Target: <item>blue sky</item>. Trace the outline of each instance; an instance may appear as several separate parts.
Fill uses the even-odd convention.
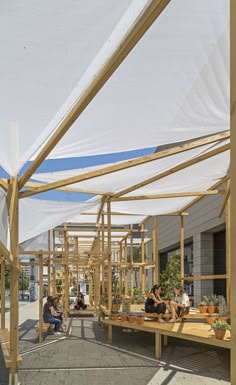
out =
[[[44,161],[37,171],[38,172],[47,172],[65,170],[80,168],[120,161],[143,156],[154,152],[157,147],[152,147],[154,148],[150,148],[111,154],[99,155],[86,157],[74,158],[58,159],[52,160],[52,159]],[[35,195],[34,198],[39,199],[55,200],[76,201],[83,201],[91,198],[93,195],[85,194],[73,193],[57,191],[51,191],[41,194]],[[0,166],[0,177],[7,178],[8,176]],[[21,170],[20,174],[23,174],[30,164],[29,161]],[[96,189],[96,186],[93,187]]]

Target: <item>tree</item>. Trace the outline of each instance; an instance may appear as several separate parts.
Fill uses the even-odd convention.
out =
[[[168,299],[173,299],[174,297],[173,288],[180,285],[180,254],[176,254],[172,256],[171,257],[167,264],[165,269],[160,275],[160,281],[162,292],[162,297]]]

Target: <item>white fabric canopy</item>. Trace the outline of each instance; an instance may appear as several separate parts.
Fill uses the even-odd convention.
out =
[[[28,240],[24,242],[20,245],[20,249],[25,251],[30,250],[48,250],[49,246],[48,241],[48,232],[44,232],[46,233],[40,234],[40,235]],[[21,255],[21,259],[23,259],[25,257]]]
[[[124,225],[137,224],[141,222],[145,219],[145,215],[124,215],[120,214],[122,215],[111,215],[111,222],[113,226],[119,226]],[[84,224],[96,224],[97,219],[97,215],[88,215],[82,214],[84,215],[70,217],[67,222],[77,223]],[[107,225],[107,217],[105,214],[104,219],[104,224]],[[93,211],[98,213],[99,209],[99,205]]]
[[[229,69],[228,2],[223,0],[172,0],[154,24],[59,144],[50,156],[57,158],[105,153],[155,146],[169,142],[173,142],[221,131],[229,128]],[[0,149],[0,163],[9,174],[15,174],[20,168],[50,136],[108,59],[146,7],[150,4],[151,0],[134,0],[122,19],[102,49],[89,67],[88,66],[117,23],[129,4],[130,0],[120,0],[111,4],[109,0],[101,0],[96,3],[90,1],[52,0],[38,6],[38,2],[22,0],[20,3],[14,0],[1,5],[0,22],[0,34],[3,42],[0,59],[0,71],[4,76],[1,81],[0,98],[2,109],[0,117],[1,136]],[[67,98],[79,78],[79,83],[70,96]],[[39,21],[43,19],[43,29]]]
[[[155,146],[165,143],[175,142],[229,129],[229,16],[228,1],[216,0],[172,0],[150,29],[121,65],[112,77],[49,156],[56,158],[98,154]],[[93,62],[68,99],[48,126],[54,129],[79,98],[121,41],[141,11],[150,1],[134,1],[103,48]]]
[[[3,243],[6,247],[7,246],[7,242],[8,226],[8,214],[7,205],[6,194],[0,187],[0,239]]]
[[[109,0],[90,1],[76,0],[52,0],[40,3],[36,0],[12,0],[10,1],[2,1],[0,7],[0,34],[1,38],[0,69],[1,78],[0,97],[1,112],[0,117],[0,165],[11,175],[15,174],[44,142],[56,127],[48,124],[70,93],[110,34],[130,3],[130,0],[121,0],[113,2]]]
[[[80,202],[50,201],[27,198],[20,200],[19,207],[19,242],[21,243],[38,235],[43,233],[48,230],[65,222],[74,215],[79,215],[80,213],[92,208],[96,205],[91,202]]]

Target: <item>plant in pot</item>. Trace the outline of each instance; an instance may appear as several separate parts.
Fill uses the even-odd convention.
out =
[[[111,318],[112,320],[117,321],[119,317],[118,309],[113,307],[112,306],[111,313]]]
[[[128,317],[128,321],[131,323],[135,323],[136,321],[136,316],[133,312],[129,312]]]
[[[207,312],[211,314],[213,314],[215,311],[215,306],[213,301],[209,299],[208,305],[207,308]]]
[[[101,305],[107,308],[108,304],[108,296],[104,294],[103,294],[100,299],[100,301]]]
[[[121,322],[126,322],[128,319],[128,314],[125,312],[121,312]]]
[[[226,322],[223,321],[223,322],[218,319],[216,319],[212,325],[210,330],[214,330],[215,335],[216,339],[220,339],[223,340],[225,336],[226,330],[231,330],[231,329],[230,325]]]
[[[144,324],[145,316],[144,318],[144,313],[138,313],[137,316],[136,320],[137,324],[142,325]]]
[[[112,299],[112,306],[117,308],[118,310],[120,309],[121,301],[120,297],[117,295],[115,295]]]
[[[199,303],[199,309],[200,313],[206,313],[207,311],[207,306],[208,308],[207,304],[208,300],[207,299],[205,295]]]
[[[225,321],[225,323],[228,319],[228,309],[226,301],[224,297],[225,296],[221,296],[217,297],[219,298],[219,315],[218,319],[221,321]]]
[[[122,302],[122,312],[128,314],[130,310],[131,299],[129,298],[125,298]]]
[[[208,324],[212,325],[217,318],[217,317],[210,313],[209,313],[206,318],[206,320]]]

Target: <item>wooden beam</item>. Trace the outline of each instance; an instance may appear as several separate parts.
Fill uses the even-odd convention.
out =
[[[82,189],[74,188],[68,186],[64,186],[64,187],[56,189],[57,191],[72,192],[87,194],[100,195],[104,195],[104,192],[99,191],[95,190],[86,190]],[[45,183],[36,182],[32,182],[28,181],[25,185],[25,187],[29,187],[33,189],[36,188],[41,187],[45,185]],[[1,184],[1,179],[0,182]]]
[[[154,220],[153,239],[153,263],[155,267],[154,266],[153,273],[153,285],[158,283],[159,281],[159,264],[158,245],[158,217],[156,216],[154,216]]]
[[[203,195],[202,197],[198,197],[196,198],[191,202],[186,205],[182,208],[181,209],[179,212],[179,214],[183,215],[183,211],[184,212],[189,209],[189,208],[195,204],[200,200],[205,197]],[[222,178],[222,179],[211,186],[207,191],[213,190],[215,189],[229,179],[229,177],[228,175]]]
[[[159,174],[152,177],[146,180],[136,184],[119,192],[119,193],[113,195],[113,197],[120,197],[127,194],[131,192],[139,189],[147,185],[157,181],[184,169],[191,166],[196,164],[209,158],[222,153],[230,149],[230,143],[223,145],[222,146],[201,154],[193,158],[187,160],[169,169],[164,171]]]
[[[165,8],[169,4],[170,0],[152,0],[139,17],[127,33],[114,51],[83,93],[82,95],[71,109],[62,120],[56,130],[26,172],[21,178],[19,184],[19,188],[22,188],[25,184],[28,181],[35,171],[46,158],[52,150],[69,129],[71,126],[81,114],[103,86],[115,71],[153,23]]]
[[[2,242],[1,240],[0,242],[0,255],[3,255],[7,260],[10,265],[19,272],[21,271],[21,268],[18,261],[15,262],[14,259],[13,255],[10,252],[5,246]]]
[[[231,291],[230,298],[231,320],[231,353],[230,357],[231,363],[230,367],[231,375],[231,383],[232,385],[236,384],[236,364],[235,366],[236,358],[236,278],[235,280],[236,272],[236,260],[235,256],[236,250],[236,238],[235,234],[236,222],[236,4],[235,0],[230,0],[230,128],[232,136],[231,141],[230,164],[231,197],[230,235],[230,248],[231,252],[230,273]]]
[[[226,279],[229,277],[225,274],[220,274],[222,275],[211,275],[195,276],[181,276],[181,280],[185,281],[188,280],[207,280],[222,279]]]
[[[226,282],[226,299],[229,312],[231,304],[230,297],[231,288],[230,290],[231,284],[231,278],[230,274],[231,268],[231,246],[230,237],[231,233],[230,229],[231,223],[230,217],[231,213],[230,211],[231,203],[230,195],[226,202],[226,273],[229,278]],[[229,192],[230,184],[230,180],[226,181],[228,190]]]
[[[186,151],[190,149],[197,148],[209,143],[213,143],[219,140],[229,138],[229,132],[215,135],[214,136],[198,140],[191,143],[184,144],[173,148],[139,158],[134,159],[126,161],[110,166],[104,167],[98,170],[93,171],[76,176],[68,178],[55,182],[47,184],[32,190],[27,190],[20,193],[20,198],[30,196],[62,187],[83,181],[88,180],[122,170],[163,158],[182,152]],[[229,147],[229,145],[222,146],[222,151],[216,149],[203,154],[199,161],[206,159],[214,154],[217,154],[221,152],[226,151]],[[115,194],[115,196],[120,196],[126,194],[126,190],[124,190],[118,194]],[[188,165],[195,164],[190,161],[183,162],[187,164],[182,168],[188,167]],[[152,178],[148,179],[150,180],[145,181],[143,185],[151,183]],[[131,191],[132,191],[138,188],[139,184],[132,187]],[[167,175],[171,174],[170,170]]]
[[[172,198],[181,197],[202,196],[224,194],[225,190],[207,190],[205,191],[196,191],[172,193],[165,193],[161,194],[133,196],[117,197],[111,197],[111,202],[128,201],[139,200],[160,199]]]
[[[230,178],[227,182],[226,180],[227,185],[226,187],[225,196],[221,209],[219,214],[219,218],[221,218],[221,216],[222,216],[228,200],[230,195]]]
[[[0,187],[5,191],[7,191],[8,187],[8,184],[6,180],[2,179],[0,179]]]

